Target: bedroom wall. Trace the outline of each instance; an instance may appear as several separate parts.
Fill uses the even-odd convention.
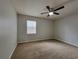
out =
[[[53,37],[53,21],[51,20],[43,19],[30,16],[26,16],[24,15],[18,14],[18,42],[26,42],[39,40],[50,39],[54,38]],[[27,30],[26,25],[26,20],[36,20],[37,24],[37,34],[35,35],[28,35],[26,32],[26,28]]]
[[[63,41],[72,45],[77,46],[78,44],[78,17],[77,13],[75,13],[69,16],[64,17],[63,19],[55,20],[54,23],[54,38],[59,39],[57,40]]]
[[[10,59],[11,56],[17,44],[17,22],[15,9],[14,9],[9,0],[0,0],[0,59]]]

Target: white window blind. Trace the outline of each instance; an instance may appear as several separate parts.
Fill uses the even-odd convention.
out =
[[[27,29],[27,34],[36,34],[36,21],[28,20],[26,21]]]

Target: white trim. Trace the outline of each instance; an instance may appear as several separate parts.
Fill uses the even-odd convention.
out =
[[[47,39],[38,39],[34,40],[24,41],[18,42],[19,43],[29,42],[38,41],[45,40],[49,40]]]
[[[11,57],[13,54],[17,46],[17,43],[14,49],[13,49],[9,57],[9,59],[11,59]]]
[[[73,46],[78,47],[77,45],[67,41],[61,40],[60,41],[68,44]]]
[[[67,41],[61,40],[58,38],[54,37],[53,39],[55,39],[65,43],[73,46],[78,47],[77,45]],[[29,42],[38,41],[45,40],[49,40],[47,39],[39,39],[37,40],[38,39],[34,40],[25,41],[17,42],[20,43]]]
[[[73,46],[78,47],[78,45],[72,43],[64,40],[61,40],[58,36],[58,39],[55,35],[54,38],[55,39],[65,43]]]

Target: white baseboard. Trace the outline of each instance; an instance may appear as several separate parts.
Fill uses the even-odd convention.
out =
[[[58,38],[54,38],[56,37],[52,38],[55,39],[68,44],[73,46],[78,47],[77,45],[67,41],[61,40]],[[49,40],[47,39],[39,39],[37,40],[38,39],[34,40],[25,41],[17,42],[20,43],[29,42],[38,41],[45,40]]]
[[[73,46],[78,47],[77,45],[67,41],[61,40],[59,41],[61,41]]]
[[[18,42],[19,43],[29,42],[38,41],[45,40],[49,40],[47,39],[38,39],[34,40],[24,41]]]
[[[75,44],[64,40],[59,38],[53,38],[55,39],[68,44],[73,46],[77,47],[79,46]]]
[[[60,37],[56,35],[55,37],[54,35],[54,39],[55,39],[68,44],[73,46],[78,47],[78,45],[68,41],[63,39]]]
[[[17,46],[17,43],[15,47],[13,50],[10,55],[9,59],[11,59],[11,57],[13,54]]]

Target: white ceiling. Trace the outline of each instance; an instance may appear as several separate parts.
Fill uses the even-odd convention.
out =
[[[21,14],[33,16],[46,18],[51,19],[57,19],[65,16],[73,13],[76,11],[77,11],[78,7],[77,9],[78,5],[77,7],[78,1],[76,0],[12,0],[12,2],[17,12]],[[40,14],[41,12],[48,11],[46,8],[47,5],[49,5],[49,6],[54,8],[64,5],[65,7],[65,8],[58,11],[56,11],[60,13],[60,15],[53,15],[49,17],[46,16],[48,15],[42,15]]]

